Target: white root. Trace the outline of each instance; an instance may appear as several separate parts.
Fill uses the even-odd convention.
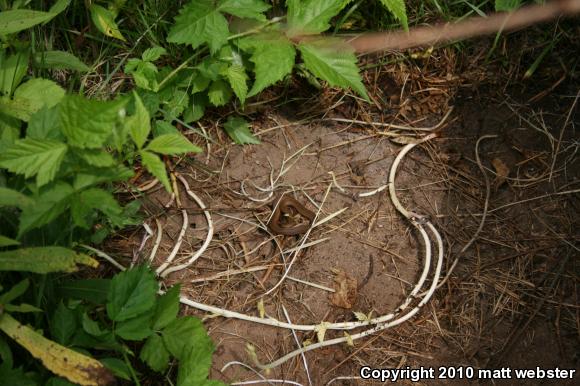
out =
[[[176,175],[179,180],[181,181],[185,188],[187,193],[200,207],[202,209],[208,225],[208,229],[205,241],[199,249],[195,253],[188,257],[187,262],[176,266],[165,269],[158,269],[157,272],[161,272],[160,275],[161,277],[165,277],[169,274],[186,268],[193,264],[205,251],[209,245],[213,237],[214,230],[213,223],[211,216],[205,205],[201,200],[195,193],[191,191],[189,186],[186,180],[180,175]]]
[[[189,222],[187,212],[186,210],[182,209],[182,213],[183,221],[181,229],[176,243],[170,254],[162,265],[157,268],[156,273],[158,275],[162,274],[162,273],[171,263],[174,259],[178,252],[183,241],[187,228]]]

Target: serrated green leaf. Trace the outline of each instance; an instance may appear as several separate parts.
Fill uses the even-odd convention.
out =
[[[55,219],[62,213],[63,213],[70,203],[69,200],[73,194],[73,190],[71,186],[65,183],[59,182],[49,190],[41,194],[37,199],[35,205],[28,206],[23,209],[20,218],[19,231],[18,233],[19,237],[31,229],[37,228],[47,224]]]
[[[111,154],[104,150],[96,149],[84,149],[77,152],[78,156],[88,163],[90,165],[98,167],[109,167],[115,165],[115,160]]]
[[[91,4],[90,8],[89,8],[92,20],[97,29],[105,35],[111,37],[124,41],[126,40],[121,33],[119,28],[116,23],[113,16],[110,11],[100,6],[95,4]]]
[[[60,167],[67,150],[67,145],[58,141],[48,140],[41,140],[28,138],[17,141],[2,154],[0,156],[0,167],[5,168],[17,174],[22,174],[27,178],[35,176],[38,186],[42,186],[53,180]]]
[[[170,353],[180,361],[186,359],[192,347],[198,347],[211,352],[213,349],[213,344],[206,331],[200,319],[189,316],[177,319],[170,323],[162,332],[162,336],[166,347]]]
[[[125,362],[117,358],[100,358],[99,361],[117,377],[130,381],[132,380],[131,375],[131,371]]]
[[[406,9],[404,0],[380,0],[384,7],[388,10],[394,15],[396,19],[400,21],[404,28],[404,29],[408,31],[408,25]]]
[[[521,4],[521,0],[495,0],[495,10],[499,12],[506,11],[512,11],[518,8],[519,8],[520,4]]]
[[[226,74],[225,74],[229,82],[231,87],[238,98],[244,105],[248,91],[247,83],[248,77],[243,66],[237,65],[233,65],[228,68]]]
[[[183,90],[174,90],[174,91],[170,99],[163,102],[167,109],[163,111],[165,120],[169,121],[173,120],[182,114],[189,104],[189,95]]]
[[[24,99],[30,101],[34,109],[32,113],[37,111],[44,106],[49,108],[54,106],[59,103],[65,94],[64,89],[54,82],[50,80],[39,78],[34,78],[24,83],[17,88],[14,93],[14,99],[19,100]]]
[[[80,96],[69,95],[65,97],[59,105],[59,110],[62,132],[67,138],[70,144],[82,148],[101,148],[105,143],[113,134],[118,122],[125,114],[124,110],[127,99],[122,99],[111,101],[88,100]]]
[[[97,209],[106,215],[115,224],[119,222],[119,218],[122,212],[122,209],[111,193],[99,188],[91,188],[82,192],[76,196],[71,205],[71,215],[76,226],[87,228],[91,225],[86,222],[86,217],[93,213],[95,209]]]
[[[155,177],[160,181],[168,192],[172,191],[171,187],[163,161],[155,154],[147,151],[143,150],[139,152],[143,166]]]
[[[134,172],[130,169],[123,165],[114,165],[116,166],[105,168],[98,168],[92,167],[83,169],[76,174],[73,185],[75,190],[80,190],[89,186],[105,182],[124,181],[129,179],[134,176]]]
[[[61,247],[36,247],[32,248],[20,248],[15,250],[0,252],[0,271],[23,271],[44,274],[54,272],[74,272],[78,270],[77,265],[85,265],[93,267],[98,266],[98,262],[88,256],[83,254],[79,254],[72,250]]]
[[[242,118],[238,117],[234,117],[230,116],[224,126],[225,131],[236,144],[260,144],[260,140],[254,136],[250,130],[248,122]]]
[[[148,137],[151,130],[150,118],[149,114],[142,101],[138,94],[135,91],[133,94],[135,101],[135,114],[127,120],[127,124],[130,136],[133,140],[139,149],[141,149],[146,141]]]
[[[216,9],[213,0],[196,0],[191,2],[181,9],[179,15],[175,18],[175,22],[168,35],[167,41],[171,43],[186,44],[190,44],[194,49],[205,43],[209,45],[211,54],[217,52],[221,46],[227,42],[227,38],[229,34],[228,23],[224,16]]]
[[[51,319],[50,328],[51,336],[56,342],[66,346],[70,343],[71,339],[77,328],[77,319],[74,311],[66,307],[61,300],[58,305]]]
[[[111,281],[108,296],[108,301],[106,306],[107,314],[111,320],[119,322],[133,318],[152,309],[155,303],[158,286],[155,275],[148,267],[143,265],[117,274]]]
[[[296,53],[293,44],[285,37],[279,34],[263,34],[258,36],[254,36],[242,39],[238,43],[241,49],[245,51],[253,51],[250,59],[255,65],[255,81],[247,97],[254,96],[267,87],[281,80],[287,75],[291,73],[295,62],[295,57]]]
[[[45,12],[23,9],[17,9],[15,10],[8,10],[0,13],[0,35],[5,35],[18,32],[32,27],[36,25],[49,20],[53,18],[56,14]]]
[[[13,286],[10,290],[0,295],[0,305],[4,305],[10,303],[25,293],[28,288],[30,284],[29,279],[24,279],[18,283]]]
[[[221,79],[216,81],[212,82],[209,88],[208,93],[209,102],[215,106],[222,106],[226,104],[231,97],[232,91],[230,87],[224,80]]]
[[[74,70],[80,72],[86,72],[91,69],[77,57],[69,52],[55,50],[51,51],[37,52],[34,57],[35,61],[40,68],[59,69],[65,69]]]
[[[152,62],[158,60],[161,56],[166,54],[167,53],[166,49],[162,47],[156,46],[157,47],[152,47],[145,50],[142,54],[142,60],[145,61]]]
[[[35,202],[31,198],[15,190],[7,188],[0,187],[0,207],[7,206],[11,206],[21,208],[32,205]]]
[[[302,55],[305,67],[316,76],[326,81],[332,86],[338,86],[344,88],[350,87],[368,101],[369,99],[362,81],[357,65],[357,61],[351,46],[341,40],[327,39],[308,42],[299,45],[299,49]]]
[[[298,0],[287,0],[288,10],[287,17],[289,29],[287,35],[292,36],[318,34],[327,30],[330,26],[330,20],[340,12],[351,0],[308,0],[304,1]]]
[[[170,355],[165,347],[162,337],[156,334],[152,334],[147,340],[142,348],[140,352],[139,358],[149,366],[153,370],[160,373],[165,371],[169,364]]]
[[[212,356],[214,349],[212,344],[201,345],[197,342],[191,342],[192,344],[188,348],[188,352],[184,359],[180,359],[177,382],[178,386],[191,386],[206,385],[211,363]]]
[[[252,18],[261,21],[266,19],[263,13],[272,7],[260,0],[222,0],[219,4],[218,8],[220,11],[228,13],[237,16],[241,18]]]
[[[174,285],[164,294],[158,298],[153,315],[153,321],[152,325],[154,330],[158,331],[165,327],[176,319],[179,309],[180,301],[179,303],[180,289],[180,285]]]
[[[191,152],[201,152],[202,149],[194,145],[186,138],[181,134],[164,134],[153,139],[146,148],[146,150],[162,154],[170,155],[181,154]]]
[[[126,340],[138,341],[143,340],[148,337],[152,334],[151,325],[152,316],[153,316],[151,312],[146,312],[142,314],[130,319],[117,323],[114,331],[116,335]]]
[[[26,130],[26,137],[36,139],[48,139],[60,141],[64,141],[64,136],[61,131],[59,114],[57,106],[50,108],[44,107],[33,114],[31,116],[28,122],[28,126]]]
[[[0,247],[4,247],[20,245],[20,244],[21,243],[16,240],[0,235]]]

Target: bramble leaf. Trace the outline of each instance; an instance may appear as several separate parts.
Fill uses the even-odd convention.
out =
[[[197,318],[188,316],[180,318],[175,320],[165,327],[162,333],[163,340],[169,352],[180,361],[186,359],[192,347],[197,347],[209,351],[210,354],[213,349],[213,344],[206,331],[201,321]],[[209,354],[207,358],[212,359]]]
[[[299,49],[302,55],[305,67],[316,76],[326,81],[332,86],[338,86],[344,88],[350,87],[368,101],[369,99],[362,81],[357,65],[357,61],[351,46],[341,40],[335,39],[324,39],[300,44]]]
[[[147,340],[141,350],[139,357],[141,360],[148,364],[150,368],[157,372],[162,372],[166,369],[169,364],[170,355],[165,346],[161,337],[156,334],[152,334]]]
[[[70,144],[82,148],[101,148],[105,143],[113,134],[119,119],[124,116],[125,112],[124,108],[127,101],[126,99],[122,99],[111,101],[88,100],[80,96],[69,95],[65,97],[59,106],[61,125],[61,129],[63,133],[67,138]]]
[[[37,228],[49,223],[63,213],[70,203],[69,200],[74,191],[71,186],[65,183],[59,182],[49,190],[40,195],[36,201],[35,205],[28,206],[24,208],[21,214],[18,235],[20,236],[31,229]]]
[[[38,111],[31,115],[26,132],[26,137],[37,139],[49,139],[61,141],[64,141],[64,136],[61,131],[60,126],[58,107],[57,106],[50,108],[44,107]]]
[[[147,266],[144,265],[119,273],[111,280],[106,308],[107,314],[111,320],[119,322],[133,318],[152,309],[155,304],[156,296],[158,285],[153,272]]]
[[[215,106],[223,106],[228,102],[231,97],[232,93],[231,89],[227,83],[224,80],[220,79],[211,83],[208,92],[208,97],[210,102]]]
[[[227,38],[229,34],[228,23],[224,16],[215,8],[213,0],[194,0],[181,9],[179,15],[175,17],[175,22],[169,33],[167,40],[168,42],[182,44],[189,44],[195,49],[204,43],[208,44],[212,53],[215,53],[223,45],[227,42]]]
[[[143,103],[141,99],[135,91],[133,94],[135,101],[135,114],[127,120],[127,124],[129,131],[129,133],[135,143],[140,150],[146,141],[148,137],[151,130],[150,117],[148,112]]]
[[[235,64],[227,68],[226,75],[231,87],[238,98],[244,105],[248,90],[247,81],[248,77],[243,66]]]
[[[33,78],[22,84],[14,91],[14,99],[17,100],[24,99],[29,100],[35,112],[44,106],[49,108],[54,106],[59,103],[65,94],[64,89],[54,82],[50,80],[39,78]]]
[[[146,148],[146,150],[162,154],[171,155],[180,154],[190,152],[201,152],[202,149],[194,145],[186,138],[181,134],[163,134],[153,139]]]
[[[408,30],[408,25],[406,9],[405,5],[404,0],[380,0],[384,7],[390,11],[394,15],[396,19],[400,21],[403,26],[405,30]]]
[[[267,4],[260,0],[222,0],[218,7],[220,11],[228,13],[241,18],[251,18],[259,20],[265,20],[264,12],[268,10],[271,6]]]
[[[157,331],[163,328],[176,319],[179,309],[180,285],[174,285],[164,294],[158,298],[155,309],[153,319],[153,329]]]
[[[238,117],[234,117],[230,116],[224,126],[225,131],[236,144],[260,144],[260,140],[253,135],[249,128],[248,122],[242,118]]]
[[[5,168],[17,174],[22,174],[27,178],[31,177],[36,175],[36,181],[38,186],[42,186],[53,180],[60,167],[67,150],[67,145],[57,141],[47,139],[43,140],[29,138],[25,138],[17,141],[2,154],[0,156],[0,167]]]
[[[0,207],[7,206],[12,206],[16,207],[21,208],[32,205],[34,202],[31,198],[15,190],[7,188],[0,187]]]
[[[248,37],[240,40],[238,44],[243,51],[253,51],[250,59],[255,65],[255,81],[247,97],[254,96],[267,87],[277,82],[282,79],[292,71],[295,61],[295,50],[293,45],[287,38],[280,34],[261,34],[263,35]]]
[[[68,345],[77,327],[76,317],[74,312],[65,306],[62,301],[61,301],[57,307],[51,319],[50,328],[52,338],[57,342],[63,345]]]
[[[138,341],[143,340],[148,337],[152,334],[151,325],[152,314],[150,312],[146,312],[142,314],[130,319],[117,323],[116,327],[114,331],[116,335],[126,340]]]
[[[172,191],[171,187],[166,171],[165,166],[162,160],[155,154],[145,150],[139,152],[143,166],[154,176],[161,182],[168,192]]]
[[[287,0],[288,9],[287,18],[289,27],[288,34],[290,36],[318,34],[327,30],[330,26],[330,20],[340,12],[351,0],[308,0],[304,1],[298,0]]]
[[[158,60],[161,56],[166,54],[167,52],[165,48],[157,46],[146,49],[142,54],[142,60],[145,61],[152,62]]]

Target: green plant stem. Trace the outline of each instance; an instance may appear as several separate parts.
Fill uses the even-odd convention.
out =
[[[129,369],[132,378],[135,383],[135,385],[140,386],[140,383],[134,370],[125,351],[123,349],[123,352],[122,352],[124,360]]]
[[[193,60],[199,56],[207,50],[206,48],[202,48],[196,52],[183,62],[166,76],[159,84],[158,88],[159,88],[160,91],[166,83],[170,80],[179,72],[183,69]]]

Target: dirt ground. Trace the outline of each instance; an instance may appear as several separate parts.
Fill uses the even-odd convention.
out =
[[[213,224],[213,239],[196,263],[165,278],[166,284],[182,283],[182,294],[198,302],[252,316],[302,324],[356,321],[354,311],[375,317],[394,311],[418,281],[425,259],[424,246],[413,225],[396,211],[386,189],[364,198],[359,195],[386,185],[390,166],[404,144],[427,133],[403,128],[436,127],[438,137],[414,148],[402,161],[396,180],[397,195],[408,210],[428,216],[443,237],[445,249],[442,282],[432,299],[411,320],[354,342],[353,347],[344,343],[317,349],[291,359],[268,372],[259,371],[256,361],[266,365],[305,344],[317,342],[316,334],[221,317],[186,306],[183,312],[203,317],[217,347],[211,376],[230,383],[268,379],[303,385],[362,385],[378,383],[360,379],[359,368],[396,369],[434,368],[468,366],[476,373],[463,379],[397,380],[396,384],[539,384],[537,379],[515,380],[514,369],[580,369],[579,241],[580,173],[578,123],[578,79],[573,76],[555,86],[553,76],[529,87],[504,87],[499,83],[480,86],[464,68],[461,77],[439,65],[432,70],[398,66],[367,73],[375,88],[373,109],[360,109],[361,102],[345,102],[343,94],[316,94],[251,113],[252,128],[263,144],[246,146],[232,145],[218,127],[207,128],[213,142],[198,142],[208,150],[192,159],[180,159],[174,167],[208,208]],[[143,200],[150,228],[162,227],[162,238],[152,266],[160,266],[171,253],[183,227],[185,234],[173,264],[183,262],[202,246],[208,232],[208,221],[177,179],[179,194],[176,201],[158,187],[148,190]],[[275,236],[266,228],[274,206],[281,194],[289,194],[318,215],[318,220],[337,214],[311,231],[306,241],[299,236]],[[111,242],[109,252],[132,250],[136,260],[150,256],[155,236],[140,249],[143,228]],[[499,370],[496,379],[481,379],[479,369]],[[347,284],[346,296],[332,297],[340,283]],[[326,331],[325,340],[345,336],[341,331]],[[572,379],[551,381],[555,384],[578,384],[578,374]],[[501,368],[512,377],[500,381]],[[292,252],[304,242],[315,244]],[[254,348],[256,356],[248,354],[248,345]]]

